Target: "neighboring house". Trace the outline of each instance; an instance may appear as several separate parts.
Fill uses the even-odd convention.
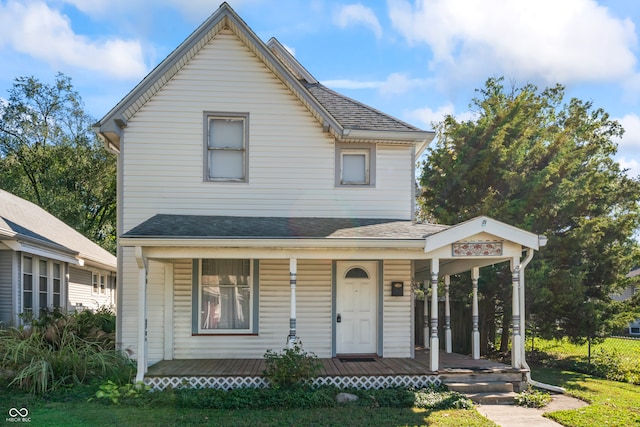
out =
[[[412,283],[423,280],[436,297],[438,280],[471,270],[476,290],[479,267],[510,260],[513,268],[514,348],[524,350],[519,330],[524,320],[523,269],[545,238],[483,216],[454,226],[415,223],[415,163],[435,136],[322,86],[275,38],[264,44],[226,2],[95,125],[98,133],[118,156],[119,262],[118,340],[138,360],[138,379],[143,380],[149,366],[161,361],[205,359],[261,359],[267,349],[279,350],[297,339],[322,359],[345,355],[372,355],[379,358],[413,358],[415,327],[430,328],[428,345],[438,349],[437,306],[424,324],[414,325]],[[474,308],[474,358],[479,358],[477,297]],[[430,370],[438,371],[438,351],[430,353]],[[515,351],[513,367],[524,367],[521,351]],[[450,329],[444,339],[450,348]]]
[[[0,322],[4,325],[17,325],[21,323],[19,315],[28,311],[37,317],[41,309],[58,307],[66,311],[89,308],[94,309],[104,305],[115,306],[115,296],[116,258],[112,255],[40,207],[0,189]]]
[[[623,301],[632,298],[636,292],[640,292],[640,288],[637,283],[631,285],[624,289],[622,293],[618,294],[612,294],[611,298],[616,301]],[[637,320],[628,324],[627,329],[627,333],[632,336],[640,336],[640,319]],[[631,278],[640,276],[640,268],[636,268],[629,273],[626,277]]]

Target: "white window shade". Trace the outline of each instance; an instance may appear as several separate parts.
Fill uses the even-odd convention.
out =
[[[209,148],[224,148],[244,149],[244,121],[241,119],[210,119]]]
[[[352,150],[344,150],[342,154],[342,162],[341,169],[342,173],[341,184],[369,184],[369,165],[368,152],[364,150]]]

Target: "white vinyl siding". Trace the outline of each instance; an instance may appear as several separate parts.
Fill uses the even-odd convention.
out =
[[[122,257],[122,284],[119,288],[118,313],[122,327],[118,339],[121,344],[122,349],[132,352],[131,357],[137,360],[138,354],[138,347],[137,343],[139,326],[137,314],[138,312],[138,269],[134,253],[134,249],[129,247],[122,247],[118,249]],[[191,311],[186,311],[185,313],[188,317]],[[156,307],[153,309],[161,309],[161,307]]]
[[[288,260],[259,260],[259,334],[238,336],[220,335],[192,335],[192,260],[176,260],[173,267],[174,273],[174,316],[173,320],[174,358],[262,358],[267,349],[279,351],[285,348],[289,327],[290,289]],[[314,352],[320,357],[331,357],[331,261],[300,261],[298,265],[297,306],[298,337],[302,340],[305,350]],[[147,310],[150,317],[152,311],[162,309],[149,305]]]
[[[411,146],[376,146],[376,185],[356,188],[335,186],[335,141],[277,77],[229,31],[223,31],[212,41],[128,121],[121,149],[123,173],[123,232],[127,231],[156,214],[272,216],[358,217],[410,219],[413,200],[413,162]],[[249,183],[203,182],[203,140],[203,116],[205,112],[250,112],[248,166]]]
[[[13,265],[13,252],[6,250],[0,250],[0,325],[7,326],[13,322],[13,291],[12,287],[14,266]]]
[[[383,334],[383,357],[387,358],[391,357],[406,358],[411,357],[411,349],[413,345],[413,339],[411,331],[411,306],[412,302],[411,291],[411,261],[397,260],[392,261],[384,260],[383,301],[383,312],[384,320],[383,325],[384,329]],[[395,282],[400,281],[404,282],[404,291],[403,296],[391,296],[391,281]]]
[[[147,278],[148,282],[147,289],[147,335],[148,343],[147,347],[148,353],[147,357],[150,362],[155,361],[162,360],[164,355],[165,324],[164,323],[164,293],[165,279],[164,275],[165,271],[164,264],[150,260],[148,263],[148,269]]]
[[[103,306],[111,306],[115,305],[115,291],[113,288],[115,277],[115,273],[110,272],[103,270],[92,270],[79,267],[69,266],[68,306],[69,310],[74,310],[89,309],[94,310]],[[104,294],[101,290],[101,286],[104,286]]]
[[[302,341],[305,350],[314,352],[319,358],[330,358],[332,354],[332,291],[331,280],[332,264],[330,260],[299,260],[298,265],[296,292],[297,337]]]

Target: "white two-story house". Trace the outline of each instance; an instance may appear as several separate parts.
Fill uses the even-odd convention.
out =
[[[144,378],[150,366],[162,361],[261,359],[267,349],[279,350],[299,339],[306,349],[325,359],[358,355],[379,358],[414,358],[413,328],[429,327],[427,345],[438,349],[437,312],[418,326],[413,321],[413,283],[425,281],[430,293],[437,296],[438,283],[461,271],[476,271],[482,266],[505,261],[513,262],[515,311],[520,309],[520,273],[540,243],[539,236],[484,217],[453,226],[415,223],[415,162],[435,136],[322,86],[275,38],[263,43],[229,5],[225,3],[96,124],[96,131],[118,156],[119,266],[118,339],[138,361],[138,379]],[[430,371],[438,372],[438,351],[430,355]],[[520,348],[519,320],[514,329],[515,348]],[[521,366],[519,354],[514,366]]]

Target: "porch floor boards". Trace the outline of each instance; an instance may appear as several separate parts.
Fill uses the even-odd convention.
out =
[[[265,368],[264,359],[178,359],[159,361],[148,368],[147,377],[182,376],[216,376],[250,377],[263,376],[262,372]],[[415,358],[381,358],[375,357],[373,361],[358,362],[354,361],[343,362],[338,358],[318,359],[323,363],[319,376],[375,376],[398,375],[420,375],[432,373],[429,368],[429,350],[418,348],[415,352]],[[470,356],[440,351],[439,356],[440,373],[448,372],[483,371],[510,371],[511,367],[501,363],[484,359],[474,360]]]

